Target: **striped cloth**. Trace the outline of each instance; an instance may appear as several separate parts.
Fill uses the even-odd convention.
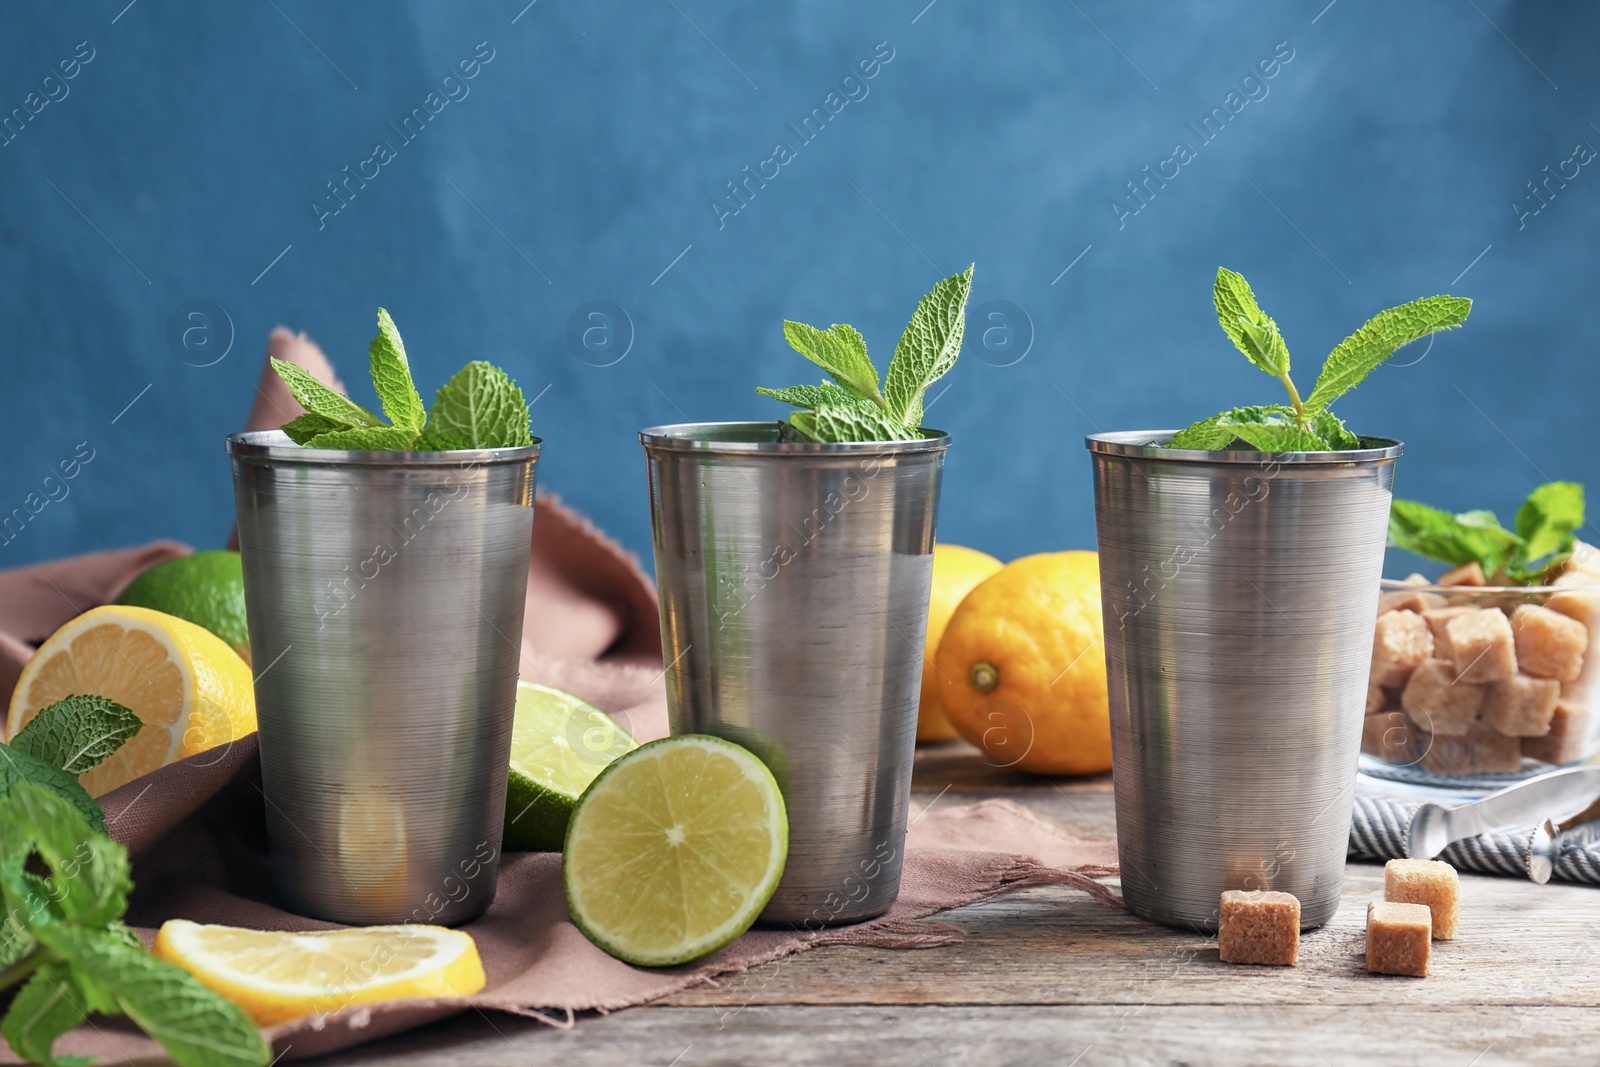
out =
[[[1355,799],[1348,855],[1349,860],[1381,862],[1406,856],[1407,827],[1418,805],[1387,797],[1359,796]],[[1497,831],[1451,844],[1438,856],[1461,871],[1527,878],[1530,827],[1511,832]],[[1600,841],[1584,844],[1570,844],[1562,848],[1554,867],[1553,880],[1600,886]]]

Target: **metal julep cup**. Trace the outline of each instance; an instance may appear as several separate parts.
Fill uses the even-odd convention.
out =
[[[1123,897],[1134,913],[1170,925],[1216,930],[1220,893],[1226,889],[1276,889],[1299,897],[1303,928],[1319,927],[1335,913],[1341,892],[1395,462],[1403,445],[1370,437],[1356,451],[1277,454],[1162,449],[1172,433],[1148,431],[1091,435],[1111,717],[1118,844]]]
[[[277,430],[228,436],[252,652],[272,878],[281,902],[298,913],[348,924],[462,923],[485,911],[494,896],[498,867],[534,508],[537,441],[528,447],[429,453],[339,451],[302,448]]]
[[[640,432],[647,456],[669,712],[673,733],[711,733],[745,746],[767,762],[783,791],[789,818],[789,850],[785,873],[761,920],[812,927],[862,920],[886,912],[898,894],[906,830],[941,469],[949,435],[934,430],[915,441],[830,444],[780,441],[778,423],[710,423],[654,427]]]

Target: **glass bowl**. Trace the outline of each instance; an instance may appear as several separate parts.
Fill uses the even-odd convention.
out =
[[[1487,792],[1560,766],[1588,761],[1600,747],[1600,576],[1571,570],[1546,587],[1431,584],[1419,576],[1382,582],[1361,749],[1360,769],[1370,776],[1428,787]]]

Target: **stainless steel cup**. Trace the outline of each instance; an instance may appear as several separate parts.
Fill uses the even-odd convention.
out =
[[[272,875],[281,902],[297,913],[350,924],[461,923],[485,911],[495,892],[531,538],[538,443],[522,448],[426,453],[332,451],[302,448],[277,430],[229,436],[253,665]]]
[[[1117,830],[1123,896],[1133,912],[1169,925],[1215,930],[1221,890],[1266,888],[1298,896],[1304,928],[1320,926],[1337,910],[1342,883],[1395,461],[1404,448],[1397,442],[1367,438],[1359,451],[1280,454],[1162,450],[1171,433],[1150,431],[1091,435],[1112,731]]]
[[[640,433],[647,455],[669,711],[673,733],[708,732],[746,746],[768,763],[784,793],[789,819],[789,854],[784,876],[761,918],[768,922],[817,926],[865,919],[885,912],[898,894],[912,769],[940,476],[948,435],[933,430],[917,441],[831,444],[781,442],[777,423],[712,423],[653,427]]]

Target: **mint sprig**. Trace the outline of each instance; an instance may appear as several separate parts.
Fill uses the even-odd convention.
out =
[[[92,769],[115,752],[123,743],[139,732],[144,724],[137,714],[121,704],[104,697],[92,695],[71,695],[40,710],[10,742],[10,747],[51,764],[70,774],[78,775]]]
[[[319,381],[298,365],[275,359],[270,362],[306,412],[280,427],[297,444],[315,448],[374,451],[434,451],[512,447],[530,445],[529,406],[515,382],[501,369],[481,360],[467,364],[440,389],[430,410],[425,410],[412,376],[402,338],[390,314],[381,306],[378,310],[378,333],[369,345],[369,371],[388,423]]]
[[[1214,303],[1222,330],[1253,365],[1280,381],[1289,397],[1288,405],[1235,408],[1196,423],[1176,434],[1167,447],[1221,451],[1240,439],[1255,450],[1273,452],[1348,450],[1360,447],[1360,439],[1328,410],[1330,405],[1393,355],[1399,347],[1438,331],[1459,326],[1469,316],[1471,300],[1450,296],[1432,296],[1380,312],[1337,346],[1327,357],[1312,392],[1303,401],[1291,377],[1289,351],[1275,321],[1261,310],[1247,281],[1234,271],[1219,267],[1214,287]]]
[[[929,386],[950,371],[958,358],[964,334],[965,310],[974,269],[971,265],[966,271],[943,280],[922,298],[898,342],[882,382],[860,333],[848,324],[836,324],[825,330],[786,320],[783,332],[791,347],[824,369],[834,381],[775,389],[759,388],[755,391],[801,409],[790,414],[787,425],[809,440],[829,443],[867,441],[914,440],[920,438],[924,395]]]
[[[443,450],[525,446],[530,444],[528,405],[521,391],[502,369],[483,361],[474,361],[466,365],[438,390],[418,446],[425,450]]]
[[[138,717],[117,703],[97,697],[73,695],[42,710],[10,745],[0,747],[0,992],[21,985],[0,1023],[0,1030],[12,1050],[28,1062],[47,1065],[84,1064],[82,1057],[54,1057],[55,1040],[94,1013],[127,1016],[158,1041],[180,1067],[261,1067],[269,1062],[271,1050],[241,1008],[203,986],[184,970],[152,957],[122,921],[132,883],[126,849],[106,836],[102,811],[73,776],[98,764],[137,730]]]
[[[1392,503],[1388,536],[1391,545],[1455,567],[1477,562],[1492,584],[1540,584],[1563,566],[1573,550],[1577,531],[1585,523],[1584,487],[1573,482],[1553,482],[1536,488],[1519,508],[1513,530],[1505,529],[1494,512],[1482,509],[1453,514],[1415,501],[1396,500]]]

